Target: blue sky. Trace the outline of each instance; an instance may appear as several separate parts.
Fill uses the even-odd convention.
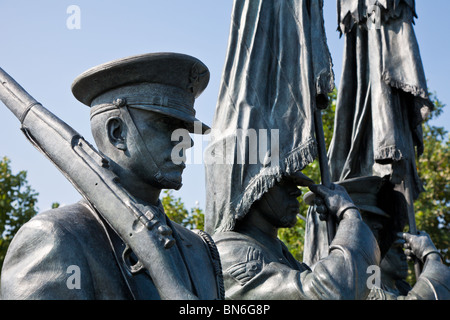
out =
[[[0,4],[0,66],[14,78],[33,96],[47,108],[78,131],[89,141],[93,142],[89,126],[89,108],[76,101],[69,88],[76,76],[91,67],[111,60],[141,53],[167,51],[189,54],[202,60],[210,69],[211,79],[208,88],[196,101],[197,117],[208,124],[212,123],[227,45],[232,0],[121,0],[98,1],[74,0],[70,1],[54,0],[27,1],[21,0],[2,0]],[[55,167],[26,141],[19,129],[19,121],[1,104],[0,115],[2,122],[0,129],[0,156],[7,156],[11,159],[13,171],[28,170],[28,181],[34,189],[40,193],[38,206],[42,211],[50,208],[52,202],[70,204],[80,199],[80,195]],[[450,103],[450,90],[448,78],[450,71],[450,18],[450,0],[417,0],[418,19],[415,28],[429,85],[443,103]],[[204,169],[199,163],[187,166],[184,177],[184,187],[173,194],[182,198],[188,208],[194,206],[197,200],[202,209],[205,205]],[[340,79],[343,42],[336,31],[336,5],[334,0],[325,0],[325,19],[328,42],[333,58],[337,86]],[[68,29],[66,23],[70,15],[66,10],[71,4],[80,7],[80,29]],[[433,123],[450,131],[450,110],[445,110],[443,115]],[[206,145],[207,140],[197,137],[197,143]]]

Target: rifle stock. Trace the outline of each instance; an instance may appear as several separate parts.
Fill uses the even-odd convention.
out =
[[[148,271],[162,299],[187,300],[198,299],[186,286],[186,279],[182,279],[178,272],[174,261],[171,257],[177,249],[173,245],[175,241],[165,220],[158,211],[148,207],[143,211],[141,206],[133,199],[121,185],[114,173],[108,169],[108,161],[99,154],[84,138],[68,125],[45,108],[31,96],[13,79],[0,67],[0,99],[13,113],[21,121],[21,129],[32,144],[56,166],[78,191],[97,211],[137,256],[141,265]]]

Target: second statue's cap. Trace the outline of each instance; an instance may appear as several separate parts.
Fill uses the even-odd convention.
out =
[[[337,183],[345,188],[355,204],[358,208],[367,212],[371,213],[388,218],[390,217],[380,206],[382,199],[380,199],[380,193],[384,184],[386,183],[385,179],[377,176],[369,176],[363,177],[354,178],[342,181]]]
[[[386,182],[384,178],[376,176],[368,176],[364,177],[358,177],[334,183],[344,187],[354,203],[359,209],[369,213],[375,214],[386,218],[390,218],[390,215],[384,210],[380,206],[382,199],[380,199],[380,194],[382,189]],[[313,205],[314,203],[315,194],[309,191],[304,197],[305,204]]]
[[[201,123],[201,134],[210,128],[195,117],[194,101],[204,91],[209,81],[210,76],[208,68],[198,59],[188,55],[168,52],[138,55],[112,61],[92,68],[83,73],[75,79],[72,85],[72,92],[79,101],[92,108],[91,114],[99,113],[106,108],[115,105],[126,105],[130,107],[151,111],[170,116],[183,121],[190,132],[194,132],[194,122]]]

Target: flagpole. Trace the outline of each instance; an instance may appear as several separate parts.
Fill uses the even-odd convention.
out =
[[[315,129],[316,139],[318,147],[318,154],[319,164],[321,175],[321,182],[324,187],[330,188],[332,184],[331,177],[326,148],[325,138],[323,128],[322,115],[321,110],[317,108],[314,114]],[[335,236],[336,232],[336,225],[334,217],[332,215],[328,215],[327,220],[327,224],[328,244],[330,245]]]
[[[407,205],[408,220],[409,228],[409,233],[413,235],[417,235],[418,233],[416,223],[413,194],[411,183],[410,176],[409,174],[405,175],[405,179],[402,184],[403,184],[403,192]],[[419,259],[415,258],[414,261],[414,269],[417,280],[420,276],[421,272],[421,265]]]

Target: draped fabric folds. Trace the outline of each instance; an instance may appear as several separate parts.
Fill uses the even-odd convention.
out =
[[[332,180],[336,182],[353,178],[371,176],[389,177],[393,185],[397,185],[406,180],[410,182],[413,198],[417,198],[424,190],[416,169],[416,156],[420,156],[423,150],[422,124],[433,107],[428,95],[427,84],[418,44],[413,27],[416,16],[414,0],[337,0],[338,8],[338,29],[344,37],[345,44],[342,73],[337,98],[334,134],[329,150],[329,158]],[[311,265],[328,254],[326,230],[324,223],[320,222],[310,209],[306,230],[304,259],[306,263]]]
[[[429,99],[426,80],[419,49],[413,26],[415,14],[414,0],[388,0],[378,1],[377,12],[371,4],[374,0],[338,0],[339,28],[345,35],[345,46],[343,70],[337,101],[335,129],[329,152],[329,157],[333,181],[340,181],[355,177],[374,175],[384,176],[391,175],[395,183],[402,180],[405,175],[410,175],[410,179],[413,183],[414,197],[418,197],[423,188],[416,171],[415,158],[423,152],[422,129],[422,122],[433,107]],[[372,17],[366,15],[372,11]]]
[[[206,230],[212,234],[219,231],[232,230],[237,219],[242,219],[255,201],[285,175],[301,170],[315,159],[317,155],[313,116],[317,101],[321,101],[334,87],[331,57],[327,47],[323,21],[323,0],[234,0],[228,48],[211,136],[211,141],[205,153],[207,194],[206,213]]]

